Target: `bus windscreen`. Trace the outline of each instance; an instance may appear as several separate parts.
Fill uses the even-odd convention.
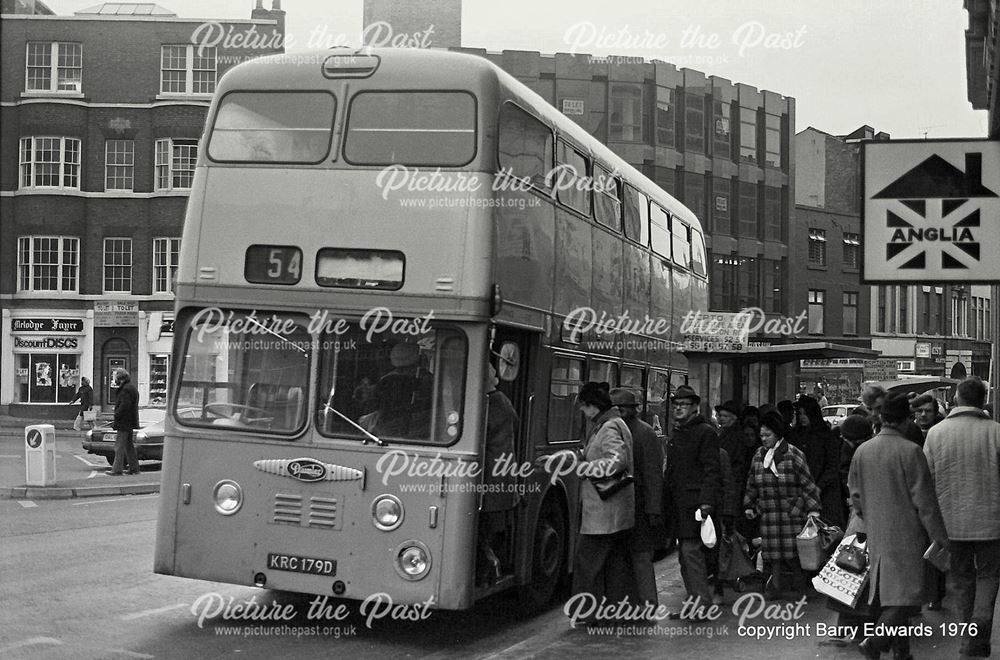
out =
[[[335,97],[327,92],[231,92],[221,100],[209,141],[208,155],[214,162],[313,164],[322,162],[329,154],[336,102]]]

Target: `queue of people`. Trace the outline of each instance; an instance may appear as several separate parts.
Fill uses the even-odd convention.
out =
[[[662,455],[651,427],[637,418],[638,402],[631,391],[586,382],[577,399],[591,425],[582,457],[605,474],[628,475],[628,485],[604,500],[592,480],[582,485],[582,520],[574,573],[574,591],[656,605],[657,597],[651,554],[664,537],[676,539],[682,579],[688,596],[706,604],[722,600],[713,554],[702,542],[700,521],[713,515],[721,538],[735,529],[760,545],[766,577],[765,598],[797,600],[807,589],[806,576],[798,561],[795,539],[810,517],[866,536],[870,578],[857,609],[838,607],[842,621],[868,621],[887,625],[876,630],[898,632],[923,607],[940,610],[945,592],[945,575],[923,558],[930,547],[951,555],[951,573],[963,630],[962,657],[988,657],[993,619],[1000,579],[1000,427],[983,412],[986,390],[981,380],[972,376],[958,385],[954,408],[945,416],[935,398],[868,388],[862,393],[864,404],[834,429],[823,420],[819,402],[808,396],[748,410],[731,400],[715,406],[717,423],[701,414],[701,398],[691,386],[679,386],[670,398],[670,425]],[[889,651],[898,660],[912,658],[905,634],[854,640],[865,657],[876,658]],[[733,502],[742,503],[742,515],[735,516]]]

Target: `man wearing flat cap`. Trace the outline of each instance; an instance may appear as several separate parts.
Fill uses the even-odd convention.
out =
[[[677,387],[671,398],[674,425],[667,442],[665,480],[666,512],[669,534],[679,541],[679,556],[682,578],[689,597],[700,597],[703,605],[711,604],[712,595],[707,579],[706,560],[700,536],[700,522],[695,518],[699,509],[703,518],[713,512],[722,492],[720,465],[719,439],[714,429],[698,411],[700,396],[688,385]]]
[[[637,417],[639,402],[631,389],[617,388],[610,391],[610,397],[632,434],[635,487],[635,524],[628,544],[636,590],[637,603],[641,606],[649,604],[654,610],[658,603],[656,582],[652,559],[654,551],[663,533],[662,501],[663,481],[663,454],[661,444],[652,427]]]

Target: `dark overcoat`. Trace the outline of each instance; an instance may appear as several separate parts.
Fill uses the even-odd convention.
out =
[[[748,478],[744,499],[744,508],[754,510],[759,517],[763,559],[769,560],[789,560],[797,557],[795,538],[805,525],[807,513],[820,511],[820,493],[809,472],[805,458],[800,450],[783,439],[775,447],[774,462],[778,473],[776,477],[770,468],[764,468],[763,461],[767,451],[762,445],[754,456]]]
[[[112,429],[119,430],[134,429],[139,428],[138,409],[138,401],[139,397],[137,389],[130,379],[119,387],[116,396]]]
[[[719,440],[714,428],[700,415],[696,415],[686,423],[673,429],[667,444],[665,479],[665,513],[670,537],[682,539],[700,537],[700,524],[695,518],[695,511],[702,505],[717,507],[722,494]]]
[[[648,522],[648,515],[662,515],[663,471],[663,457],[662,446],[652,427],[636,417],[624,421],[632,435],[635,487],[635,526],[633,530],[632,543],[639,549],[652,550],[661,540],[664,530],[651,528]]]
[[[846,506],[839,478],[842,440],[824,422],[824,426],[795,427],[788,438],[789,442],[804,454],[809,470],[814,482],[819,489],[823,520],[843,529],[846,524]]]
[[[868,538],[869,563],[871,568],[870,584],[877,586],[869,591],[871,600],[877,593],[882,606],[915,606],[924,602],[923,592],[924,554],[931,538],[943,543],[948,539],[929,468],[922,449],[894,428],[883,427],[877,436],[858,447],[853,458],[848,480],[853,508],[863,518]]]

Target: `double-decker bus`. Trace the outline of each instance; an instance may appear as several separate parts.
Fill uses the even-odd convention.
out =
[[[501,589],[517,588],[527,606],[544,606],[570,571],[578,523],[580,474],[562,461],[584,436],[574,396],[588,379],[635,389],[648,421],[664,425],[662,403],[672,387],[706,375],[691,373],[677,347],[682,315],[708,306],[703,232],[695,215],[524,85],[484,58],[449,51],[377,50],[263,58],[234,67],[220,82],[208,116],[185,220],[176,297],[175,341],[155,557],[156,573],[359,600],[385,593],[396,603],[431,603],[439,609],[462,609]],[[477,530],[486,493],[483,482],[491,364],[516,414],[511,500],[500,513],[489,579],[479,580]]]

